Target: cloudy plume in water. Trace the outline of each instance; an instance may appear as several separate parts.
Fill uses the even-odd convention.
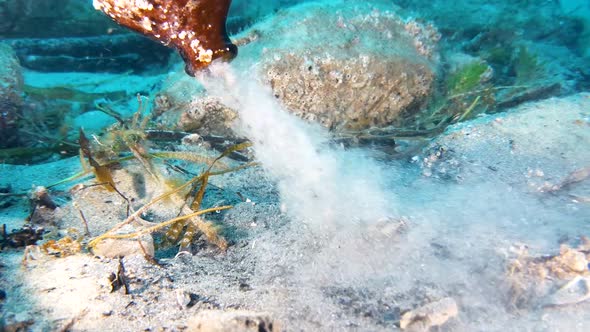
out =
[[[342,149],[329,144],[329,133],[322,127],[308,123],[282,109],[269,90],[263,87],[252,79],[242,79],[229,65],[220,63],[212,65],[210,73],[198,77],[209,94],[221,99],[224,103],[238,111],[240,120],[235,129],[238,133],[252,140],[256,157],[263,167],[278,183],[282,204],[291,216],[316,226],[343,226],[350,223],[371,223],[389,216],[393,213],[386,194],[381,187],[381,171],[379,165],[359,150],[354,151]]]

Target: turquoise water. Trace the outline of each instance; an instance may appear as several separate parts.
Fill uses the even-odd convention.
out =
[[[323,0],[232,1],[224,26],[224,1],[195,1],[203,12],[190,12],[186,1],[117,1],[129,11],[117,16],[109,1],[72,0],[55,2],[0,0],[0,225],[4,225],[0,255],[0,329],[57,330],[72,321],[72,330],[184,329],[193,317],[206,309],[266,311],[287,330],[419,330],[454,331],[546,330],[585,331],[588,321],[589,248],[584,237],[590,235],[590,7],[589,1],[465,1]],[[131,268],[131,294],[111,293],[104,281],[117,263],[116,257],[94,259],[92,241],[121,222],[128,223],[119,233],[143,232],[146,248],[120,254]],[[405,326],[403,313],[449,297],[459,307],[449,320]],[[149,201],[203,173],[218,155],[247,140],[252,146],[223,155],[210,171],[238,170],[211,179],[147,208]],[[157,226],[179,215],[227,206],[234,208],[205,215],[206,225],[179,224],[180,238],[170,240],[169,228]],[[71,253],[50,244],[68,238],[75,242]],[[205,27],[185,27],[192,17],[210,21]],[[139,222],[127,216],[143,208]],[[122,22],[120,16],[131,15],[136,23]],[[144,255],[161,261],[157,269]],[[21,256],[33,263],[21,269]],[[180,241],[187,233],[194,233],[187,243]]]
[[[574,93],[588,89],[588,24],[589,11],[587,3],[570,1],[544,3],[489,1],[459,3],[450,5],[446,2],[396,1],[376,1],[377,10],[390,10],[406,21],[416,18],[419,23],[430,24],[437,31],[434,56],[429,63],[435,77],[430,83],[426,98],[411,106],[410,113],[435,112],[445,98],[489,88],[491,93],[481,94],[479,103],[470,114],[498,112],[526,101]],[[102,84],[86,86],[65,81],[60,77],[38,77],[36,73],[85,73],[153,77],[174,71],[180,62],[176,52],[114,23],[86,1],[69,1],[56,5],[3,1],[0,13],[5,17],[0,34],[18,58],[17,69],[6,71],[7,77],[24,76],[24,83],[6,82],[18,87],[9,93],[20,96],[5,97],[3,119],[3,148],[18,147],[37,148],[50,146],[53,142],[41,142],[19,132],[18,127],[41,127],[51,138],[72,128],[59,128],[64,124],[76,127],[71,122],[94,108],[93,102],[101,97],[118,102],[132,99],[137,92],[154,99],[159,90],[156,85],[131,88],[125,83],[107,88]],[[229,10],[227,30],[235,38],[251,31],[252,26],[275,14],[280,16],[288,8],[301,2],[284,0],[249,3],[235,0]],[[461,86],[450,86],[462,79],[461,75],[469,75],[467,65],[477,61],[481,66],[480,72],[472,72],[474,82]],[[250,67],[261,54],[245,49],[237,61]],[[392,118],[379,126],[390,124],[406,128],[416,126],[419,121],[411,117],[405,121],[397,121]],[[391,47],[379,41],[368,45],[368,52],[390,52]],[[474,102],[472,97],[451,100],[465,110]],[[62,88],[72,88],[76,91],[46,91],[35,89],[46,85]],[[418,43],[431,42],[424,32],[414,31]],[[309,31],[309,38],[316,43],[329,37]],[[44,123],[22,124],[20,117],[35,118]],[[346,37],[355,42],[365,43],[365,39],[347,33]],[[35,108],[44,108],[46,103],[53,104],[44,112],[37,112]],[[337,6],[355,6],[349,0]],[[49,119],[42,118],[48,113],[57,113]],[[75,94],[78,90],[97,95]],[[454,110],[443,110],[460,117]],[[8,60],[12,51],[6,50]]]

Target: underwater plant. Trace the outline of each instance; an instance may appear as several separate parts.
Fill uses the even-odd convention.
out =
[[[251,146],[248,141],[241,140],[227,148],[229,141],[212,146],[216,149],[224,149],[218,157],[212,157],[203,152],[196,152],[189,149],[174,151],[153,149],[151,138],[168,141],[181,139],[189,133],[175,132],[150,128],[151,114],[146,114],[142,97],[138,96],[139,105],[137,111],[128,119],[115,111],[107,104],[96,105],[99,110],[115,118],[117,122],[107,129],[103,134],[87,137],[84,131],[80,128],[78,141],[80,161],[83,171],[44,187],[39,191],[32,193],[0,193],[2,197],[21,196],[30,198],[33,209],[38,204],[51,205],[48,189],[91,175],[95,178],[95,184],[78,184],[72,190],[77,191],[89,188],[100,188],[117,194],[127,203],[127,219],[122,224],[133,222],[142,225],[139,234],[148,234],[158,231],[165,231],[161,247],[179,246],[181,251],[188,251],[190,245],[203,234],[206,241],[224,250],[228,247],[228,243],[220,234],[220,227],[214,223],[198,217],[206,213],[219,211],[230,208],[230,206],[203,208],[203,201],[211,177],[236,171],[257,164],[244,160],[245,156],[236,152]],[[146,204],[137,211],[133,210],[132,203],[136,198],[118,189],[114,170],[126,167],[130,163],[139,164],[143,172],[140,176],[150,178],[152,183],[164,194]],[[37,247],[40,252],[58,257],[63,257],[75,252],[78,245],[83,245],[83,240],[90,237],[87,221],[82,210],[84,206],[74,202],[73,206],[78,212],[85,229],[84,236],[66,237],[59,239],[51,239]],[[33,245],[41,238],[43,233],[32,229],[17,233],[7,233],[5,229],[0,233],[2,247],[13,246],[12,242],[24,245]],[[178,209],[178,217],[156,224],[142,219],[142,214],[149,210],[151,206],[160,201],[165,203],[167,208]],[[189,164],[204,165],[202,172],[198,176],[172,163],[175,161],[183,161]],[[92,240],[89,245],[90,249],[103,239],[120,236],[112,230]],[[229,167],[222,159],[227,157],[247,162],[235,167]],[[168,172],[162,173],[164,167]],[[186,180],[187,175],[193,178]],[[28,236],[34,235],[29,241]]]
[[[237,55],[237,46],[230,41],[226,29],[226,20],[231,0],[215,0],[192,2],[158,0],[139,2],[121,2],[110,0],[96,0],[92,3],[96,9],[104,12],[119,24],[141,33],[158,41],[165,45],[170,45],[178,50],[185,63],[185,71],[193,77],[198,70],[208,66],[214,60],[220,58],[229,61]],[[205,213],[227,209],[227,206],[202,210],[201,205],[210,176],[221,174],[238,169],[230,169],[214,172],[213,167],[218,164],[220,159],[248,146],[250,143],[241,143],[226,150],[218,157],[208,163],[208,168],[200,175],[155,199],[134,213],[112,230],[96,238],[89,243],[89,247],[95,246],[100,240],[108,238],[128,238],[137,237],[170,226],[165,243],[179,243],[182,251],[186,249],[197,232],[204,234],[208,240],[223,249],[227,248],[227,242],[219,236],[216,228],[212,223],[202,220],[199,216]],[[203,161],[203,158],[184,152],[177,153],[169,152],[150,154],[143,143],[146,141],[145,128],[148,119],[139,120],[141,112],[136,112],[129,126],[109,110],[101,109],[107,113],[111,113],[119,122],[119,127],[110,131],[106,139],[110,141],[107,146],[114,146],[110,159],[122,148],[128,149],[153,179],[159,182],[162,178],[152,163],[152,158],[174,158]],[[122,235],[112,233],[124,225],[140,219],[140,215],[148,209],[150,205],[165,198],[179,197],[182,190],[189,190],[183,198],[182,215],[157,225],[145,228],[135,233]],[[108,167],[92,161],[90,149],[81,148],[99,181],[103,180],[116,190],[109,176]],[[100,155],[108,156],[108,150]],[[81,145],[84,140],[81,133]]]
[[[484,62],[475,61],[461,67],[449,75],[445,82],[446,90],[452,96],[466,93],[472,91],[485,80],[485,75],[490,69],[488,65]]]
[[[218,233],[218,227],[213,224],[198,217],[205,213],[227,209],[228,206],[202,210],[202,203],[210,177],[231,172],[254,165],[254,163],[247,163],[230,169],[221,159],[232,156],[238,151],[249,147],[250,143],[246,141],[227,148],[222,154],[215,158],[189,151],[151,151],[148,147],[148,133],[149,115],[144,115],[143,104],[138,95],[139,107],[131,118],[126,119],[106,105],[99,105],[99,110],[117,119],[117,123],[110,127],[102,137],[93,137],[92,143],[80,129],[80,159],[84,169],[81,173],[54,184],[49,187],[93,173],[98,185],[102,185],[109,191],[114,191],[127,202],[127,218],[122,225],[141,219],[140,215],[156,202],[166,199],[170,200],[173,206],[180,206],[178,217],[137,232],[137,236],[154,232],[168,227],[162,246],[179,245],[181,251],[186,251],[197,234],[204,234],[208,241],[223,249],[227,249],[227,242]],[[118,190],[112,175],[111,169],[114,165],[133,160],[137,161],[145,172],[153,181],[164,189],[165,193],[145,205],[130,215],[130,200]],[[167,160],[179,160],[207,165],[206,169],[199,175],[179,186],[178,179],[163,175],[155,163],[161,161],[167,162]],[[116,227],[112,230],[91,241],[88,247],[92,247],[102,239],[120,237],[111,233],[120,227]],[[148,223],[144,221],[139,224]]]
[[[543,64],[539,61],[537,56],[533,53],[528,50],[525,46],[520,46],[519,50],[515,53],[512,65],[514,71],[516,84],[525,84],[540,78],[544,75],[544,68]]]
[[[225,210],[232,206],[220,206],[202,209],[202,204],[207,185],[210,177],[236,171],[254,165],[250,162],[233,168],[217,171],[212,170],[218,161],[236,151],[249,147],[251,143],[247,142],[232,146],[214,159],[207,169],[199,175],[151,200],[120,223],[107,232],[95,238],[87,244],[91,249],[101,241],[107,239],[121,239],[138,238],[144,235],[153,233],[165,228],[169,228],[163,245],[180,245],[180,251],[187,251],[189,246],[197,234],[203,234],[208,241],[223,250],[227,249],[228,243],[219,233],[219,228],[212,223],[201,218],[203,214]],[[141,215],[147,212],[151,206],[166,199],[180,200],[182,204],[180,216],[154,225],[142,219]],[[124,226],[139,221],[143,226],[139,231],[123,234],[116,233]]]

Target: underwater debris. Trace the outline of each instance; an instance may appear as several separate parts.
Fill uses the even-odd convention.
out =
[[[232,60],[237,54],[237,46],[231,43],[226,30],[226,20],[231,0],[172,1],[166,0],[153,0],[137,2],[129,1],[123,2],[112,0],[97,0],[93,1],[95,8],[104,12],[119,24],[141,33],[158,41],[165,45],[170,45],[177,49],[185,62],[185,71],[193,77],[197,71],[208,66],[214,59]]]
[[[516,308],[522,308],[532,305],[560,305],[577,303],[590,298],[579,282],[584,283],[590,276],[589,262],[590,258],[590,239],[582,236],[579,247],[573,248],[566,245],[560,245],[559,254],[536,257],[529,256],[525,248],[521,248],[517,257],[510,262],[507,269],[507,279],[509,287],[509,305]],[[572,297],[578,299],[573,301]]]
[[[45,225],[54,223],[54,216],[53,212],[58,206],[50,196],[48,191],[46,187],[38,186],[32,190],[29,196],[31,211],[29,215],[26,220],[35,225]]]
[[[40,249],[47,255],[61,258],[73,255],[78,253],[82,251],[82,244],[83,236],[78,236],[77,240],[69,236],[66,236],[58,240],[50,240],[40,246]]]
[[[425,305],[421,307],[403,314],[400,320],[400,327],[402,330],[415,331],[428,331],[431,327],[440,326],[446,323],[450,319],[458,315],[458,307],[456,301],[452,298],[448,297]]]
[[[8,234],[6,230],[6,224],[3,224],[0,233],[1,237],[0,242],[0,251],[7,247],[12,248],[20,248],[36,244],[36,242],[43,239],[43,235],[45,232],[44,228],[32,225],[25,224],[20,229],[16,230],[12,230],[12,232]]]
[[[69,234],[58,240],[49,240],[41,245],[31,244],[32,245],[27,245],[24,251],[22,260],[21,262],[23,266],[27,266],[30,260],[36,260],[41,256],[36,256],[36,254],[58,258],[62,258],[74,255],[82,251],[82,243],[84,236],[80,235],[77,229],[71,228],[66,232]],[[74,239],[70,236],[76,237]]]
[[[126,257],[134,255],[142,255],[148,258],[154,256],[155,249],[154,246],[154,242],[151,236],[144,236],[136,239],[105,239],[98,243],[92,247],[92,253],[96,256],[112,258],[122,257]]]
[[[544,83],[543,82],[538,85],[532,86],[522,86],[506,87],[507,93],[503,96],[501,100],[499,99],[496,105],[497,110],[505,110],[519,105],[526,102],[531,101],[546,99],[550,96],[559,95],[563,88],[562,83],[558,82],[553,83],[549,81]]]
[[[108,278],[111,289],[111,293],[116,291],[123,287],[125,296],[129,294],[129,282],[125,273],[125,268],[123,262],[121,258],[119,258],[117,272],[115,273],[111,273]]]
[[[92,153],[90,149],[90,141],[86,137],[81,127],[79,133],[79,141],[81,153],[87,159],[94,174],[99,183],[108,185],[106,187],[108,191],[112,191],[117,190],[109,168],[108,166],[99,164],[93,157]]]
[[[84,20],[84,27],[93,26],[96,30],[92,34],[100,34],[93,36],[81,36],[81,29],[72,30],[70,25],[76,21],[80,21],[79,17],[68,19],[61,16],[43,23],[44,28],[49,24],[63,21],[70,29],[60,30],[59,34],[71,34],[61,38],[54,35],[49,38],[33,38],[33,34],[42,29],[36,29],[25,36],[21,35],[6,41],[14,48],[23,67],[39,72],[53,72],[57,70],[65,72],[114,73],[142,72],[160,66],[165,66],[171,53],[170,49],[163,46],[134,33],[125,33],[113,22],[105,19],[86,3],[77,3],[76,15],[80,14],[78,9],[89,9],[88,19],[93,19],[98,22],[92,23]],[[39,17],[31,17],[34,21],[34,27],[39,25]],[[101,30],[98,25],[107,25]],[[53,5],[52,8],[63,7]]]
[[[58,137],[53,137],[47,134],[36,132],[31,132],[26,129],[22,128],[18,131],[23,135],[18,136],[25,142],[20,142],[20,144],[30,144],[25,140],[35,140],[34,144],[42,143],[38,146],[28,147],[24,146],[2,149],[0,149],[0,159],[8,163],[26,164],[37,163],[53,156],[75,156],[79,151],[78,145],[61,139]]]
[[[590,167],[587,167],[575,170],[558,183],[554,185],[549,184],[539,189],[539,191],[542,192],[554,193],[559,191],[568,189],[570,187],[575,184],[583,181],[590,178]]]
[[[552,294],[547,297],[545,301],[544,306],[559,306],[570,305],[580,303],[586,301],[590,298],[590,277],[585,277],[577,276],[567,283]]]
[[[270,314],[243,310],[228,311],[216,310],[203,310],[196,315],[188,324],[188,331],[195,332],[275,332],[282,331],[280,323],[272,318]]]
[[[41,186],[37,186],[30,194],[31,205],[37,207],[44,207],[53,210],[57,208],[57,205],[50,196],[48,191],[46,187]]]

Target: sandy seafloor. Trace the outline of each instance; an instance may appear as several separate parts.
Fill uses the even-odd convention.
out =
[[[451,127],[413,157],[393,160],[381,151],[364,148],[380,166],[388,201],[395,214],[388,222],[362,224],[348,223],[326,228],[311,226],[284,212],[276,185],[260,166],[211,179],[214,186],[207,199],[210,205],[232,204],[235,208],[211,217],[223,225],[231,245],[225,253],[201,243],[194,247],[194,255],[174,257],[175,251],[158,252],[160,267],[147,261],[140,254],[122,259],[130,285],[130,294],[110,291],[108,276],[117,270],[118,259],[98,258],[85,251],[65,258],[54,258],[35,252],[23,267],[23,250],[6,250],[0,253],[0,281],[6,296],[1,308],[4,324],[31,321],[30,329],[39,331],[60,330],[182,331],[199,311],[210,309],[232,310],[241,309],[267,313],[287,331],[397,330],[401,313],[448,296],[458,302],[458,314],[435,331],[585,331],[590,321],[590,302],[552,307],[543,306],[545,294],[527,299],[526,305],[513,306],[508,266],[526,246],[531,256],[556,255],[561,243],[575,247],[582,235],[590,235],[590,181],[581,181],[549,194],[545,189],[560,182],[573,172],[590,166],[590,93],[526,104],[502,114],[484,116]],[[98,235],[125,218],[125,205],[118,196],[97,187],[67,195],[75,183],[68,183],[51,189],[51,194],[60,207],[52,214],[58,225],[50,227],[62,237],[70,227],[83,229],[73,202],[84,211],[92,237]],[[1,184],[10,183],[14,192],[31,190],[32,186],[47,185],[81,171],[78,157],[30,166],[0,164]],[[136,198],[132,206],[137,209],[159,191],[148,179],[141,193],[134,187],[133,174],[142,172],[141,166],[131,162],[113,173],[118,187],[126,196]],[[27,199],[16,199],[13,205],[0,211],[0,222],[9,230],[21,227],[29,211]],[[152,211],[153,220],[163,220],[174,215],[160,205]],[[92,184],[92,176],[77,182]]]
[[[177,248],[156,251],[157,265],[138,254],[118,259],[95,256],[87,250],[61,259],[32,249],[23,265],[23,249],[6,248],[0,252],[0,289],[6,297],[0,300],[0,330],[20,326],[23,331],[198,331],[191,321],[201,312],[212,309],[230,312],[241,310],[266,314],[275,321],[274,331],[397,331],[403,313],[448,297],[457,302],[458,314],[430,331],[590,331],[590,266],[562,278],[514,270],[515,262],[547,262],[565,247],[577,248],[590,231],[590,92],[581,93],[527,103],[501,113],[481,116],[449,127],[443,134],[423,142],[399,140],[400,154],[393,156],[377,147],[361,147],[359,153],[374,164],[371,170],[351,162],[347,175],[381,183],[382,198],[391,214],[386,219],[357,222],[354,214],[328,225],[301,220],[315,211],[289,211],[280,193],[283,189],[263,165],[212,178],[205,200],[205,207],[229,204],[234,208],[206,216],[221,225],[230,245],[224,252],[201,240],[195,242],[191,254],[176,255]],[[84,212],[90,234],[82,242],[105,232],[126,217],[126,205],[121,197],[98,186],[76,191],[77,185],[95,183],[93,176],[89,176],[51,188],[50,195],[59,207],[46,215],[44,240],[63,238],[71,228],[84,232],[78,209]],[[69,86],[91,93],[125,90],[129,96],[139,91],[154,92],[162,81],[179,79],[182,69],[168,76],[113,75],[85,73],[38,73],[26,70],[25,81],[38,87]],[[0,187],[17,193],[52,184],[81,171],[80,158],[74,157],[30,165],[0,164]],[[165,190],[148,176],[136,161],[127,161],[112,173],[118,189],[131,200],[132,209],[137,209]],[[0,211],[0,225],[5,224],[8,232],[23,226],[31,208],[27,197],[0,197],[6,204]],[[89,136],[100,131],[114,119],[96,110],[83,113],[72,123],[71,133],[82,125]],[[372,197],[357,197],[364,192],[350,187],[350,192],[337,196],[349,201],[330,201],[336,208],[361,209]],[[129,295],[121,289],[111,292],[108,277],[117,270],[121,260],[129,283]],[[165,203],[154,206],[144,218],[157,222],[174,217],[178,211]],[[556,294],[575,274],[586,282],[556,306]],[[115,103],[114,109],[128,117],[139,107],[133,98],[127,103]],[[180,161],[176,165],[198,174],[203,166]],[[356,183],[348,178],[336,187],[347,192],[346,185]],[[170,167],[158,164],[162,174],[170,174]],[[590,261],[590,247],[582,250]],[[515,282],[524,288],[515,294]],[[229,167],[240,163],[227,160]],[[289,192],[291,199],[300,193]]]

